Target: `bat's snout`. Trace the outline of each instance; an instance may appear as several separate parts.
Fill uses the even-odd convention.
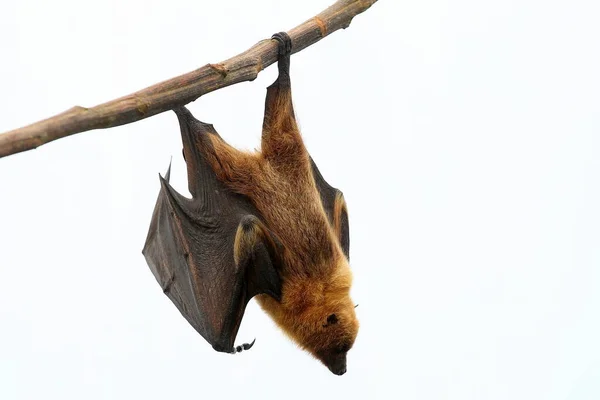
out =
[[[339,376],[345,374],[347,371],[347,363],[346,358],[347,360],[346,353],[339,354],[331,355],[328,357],[322,357],[321,360],[328,368],[332,373]]]
[[[345,374],[347,370],[346,365],[343,366],[333,367],[330,366],[329,368],[332,373],[339,376]]]

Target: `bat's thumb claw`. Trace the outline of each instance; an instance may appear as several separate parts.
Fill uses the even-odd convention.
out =
[[[170,182],[170,177],[172,161],[172,155],[171,157],[167,171],[164,179],[168,182]]]
[[[244,344],[244,350],[249,350],[254,344],[256,340],[256,338],[254,338],[254,340],[249,344]]]
[[[241,352],[245,350],[249,350],[254,344],[256,340],[256,338],[250,343],[245,343],[239,346],[234,347],[233,352],[233,353],[237,353]]]

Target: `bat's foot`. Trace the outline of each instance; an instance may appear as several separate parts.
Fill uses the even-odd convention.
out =
[[[245,343],[239,346],[234,347],[232,354],[233,352],[233,354],[241,352],[245,350],[249,350],[254,344],[256,340],[255,338],[251,343]]]
[[[290,36],[285,32],[278,32],[272,36],[272,40],[273,39],[277,40],[279,45],[278,50],[278,54],[280,58],[291,55],[292,46],[292,42]]]
[[[278,63],[279,71],[280,83],[289,82],[290,58],[291,53],[292,49],[292,42],[290,36],[285,32],[280,32],[273,35],[271,39],[275,39],[278,43]]]

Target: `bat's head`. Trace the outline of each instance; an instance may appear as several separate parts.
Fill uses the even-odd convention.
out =
[[[310,325],[314,329],[305,339],[305,347],[336,375],[343,375],[347,369],[347,354],[354,344],[358,331],[359,326],[355,311],[355,306],[349,295],[351,280],[349,269],[344,268],[331,276],[323,289],[323,296],[308,309],[307,315],[311,315]]]
[[[264,309],[269,313],[283,330],[298,344],[318,359],[336,375],[343,375],[346,371],[346,360],[348,351],[352,348],[358,333],[359,325],[355,311],[355,306],[350,297],[350,288],[352,279],[347,260],[344,258],[335,270],[321,276],[300,278],[292,277],[283,281],[281,304],[269,298],[264,297],[259,300]]]
[[[327,315],[324,325],[322,325],[323,331],[316,334],[308,348],[308,350],[326,366],[328,367],[331,372],[337,375],[341,375],[345,373],[347,369],[347,353],[352,348],[358,332],[358,322],[355,316],[343,311]]]

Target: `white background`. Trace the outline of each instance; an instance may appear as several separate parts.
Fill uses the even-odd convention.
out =
[[[328,181],[343,190],[350,208],[354,289],[362,330],[349,356],[348,373],[339,378],[290,342],[252,301],[247,310],[237,342],[258,339],[252,351],[234,356],[217,353],[189,326],[159,288],[141,253],[159,187],[158,172],[164,173],[172,155],[174,187],[187,194],[178,123],[170,112],[130,125],[80,134],[0,161],[0,399],[158,399],[238,398],[293,399],[317,398],[488,399],[600,399],[600,23],[600,4],[596,1],[382,0],[353,21],[352,25],[292,57],[292,81],[296,109],[307,146]],[[327,7],[333,0],[272,1],[108,0],[100,1],[24,0],[0,3],[0,133],[78,106],[92,106],[236,54],[275,32],[292,28]],[[259,145],[265,89],[275,78],[276,68],[271,66],[255,80],[209,94],[189,106],[199,119],[213,123],[228,142],[249,150]]]

